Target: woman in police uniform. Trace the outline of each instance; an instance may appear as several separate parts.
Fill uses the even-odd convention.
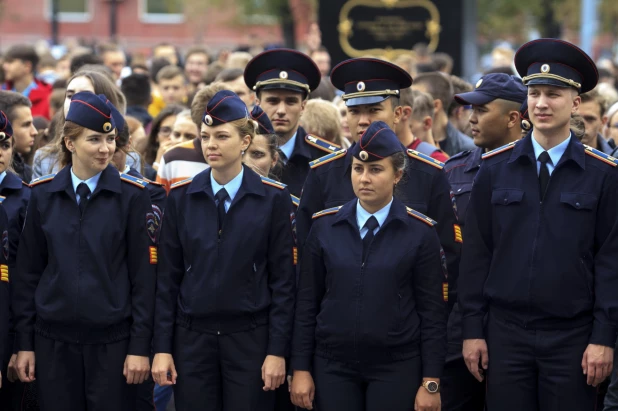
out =
[[[445,357],[446,309],[442,286],[441,246],[434,228],[435,221],[407,207],[393,196],[394,187],[402,178],[406,157],[394,132],[384,122],[373,122],[353,149],[352,184],[357,198],[340,207],[325,210],[314,215],[314,223],[306,244],[301,262],[292,350],[291,366],[294,371],[291,394],[293,403],[300,407],[311,409],[314,396],[319,411],[440,410],[439,382]]]
[[[273,408],[275,390],[285,379],[285,357],[288,353],[292,327],[295,284],[295,274],[293,266],[293,241],[290,218],[290,194],[284,185],[260,176],[242,164],[242,156],[249,146],[255,131],[255,124],[249,117],[244,103],[232,92],[225,90],[216,94],[208,104],[201,129],[202,149],[211,167],[193,178],[173,185],[168,197],[160,238],[160,265],[157,277],[157,297],[155,325],[153,376],[159,385],[174,384],[176,409],[180,411],[193,410],[268,410]]]
[[[25,382],[38,381],[41,410],[134,410],[128,384],[141,383],[148,376],[156,275],[156,250],[148,229],[154,224],[148,191],[135,179],[120,174],[110,163],[115,147],[116,131],[109,101],[105,96],[81,91],[72,97],[64,128],[63,150],[65,167],[56,175],[46,176],[34,181],[25,224],[20,240],[12,299],[16,325],[17,366],[20,379]]]

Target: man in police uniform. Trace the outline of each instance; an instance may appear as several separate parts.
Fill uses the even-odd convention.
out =
[[[581,144],[570,132],[570,119],[577,111],[581,100],[579,94],[593,89],[597,83],[598,73],[594,62],[580,49],[569,43],[554,39],[539,39],[523,45],[515,55],[515,65],[528,89],[528,107],[534,130],[523,139],[485,154],[474,184],[466,219],[466,241],[464,245],[459,286],[459,298],[463,319],[463,356],[469,371],[480,381],[487,370],[487,406],[489,410],[514,411],[595,410],[596,387],[611,373],[618,315],[618,274],[615,267],[615,257],[618,246],[618,185],[617,160]]]
[[[445,171],[451,185],[452,195],[457,208],[459,222],[465,235],[466,229],[466,214],[474,179],[480,167],[482,153],[521,139],[520,109],[527,96],[527,90],[519,78],[501,73],[487,74],[478,81],[474,91],[455,95],[455,99],[462,105],[471,105],[473,110],[469,120],[476,149],[462,152],[452,157],[446,162]],[[448,349],[443,377],[441,381],[442,403],[442,411],[482,411],[485,403],[485,384],[476,380],[469,372],[462,356],[461,311],[456,303],[449,317],[448,338]],[[452,290],[451,295],[456,295],[456,290]]]
[[[344,92],[343,99],[346,103],[348,112],[347,117],[352,137],[357,142],[373,121],[383,121],[393,129],[401,119],[402,109],[399,99],[399,90],[410,86],[413,80],[408,73],[399,67],[382,60],[367,58],[360,58],[345,61],[336,66],[331,73],[331,80],[334,86]],[[457,278],[458,260],[462,238],[449,195],[450,188],[443,170],[443,163],[413,150],[407,150],[409,163],[404,177],[395,190],[395,195],[408,206],[430,217],[438,222],[436,226],[444,252],[443,261],[445,276],[448,266],[448,279],[444,280],[444,299],[448,299],[448,285]],[[312,222],[313,214],[324,209],[342,205],[355,197],[351,182],[351,170],[352,156],[350,150],[341,150],[311,162],[311,170],[307,178],[297,213],[297,239],[300,252],[308,235]]]
[[[320,71],[310,57],[295,50],[283,49],[275,49],[266,51],[258,55],[249,62],[244,73],[244,78],[248,87],[257,93],[257,103],[265,111],[272,123],[279,138],[280,155],[285,165],[282,173],[281,180],[293,195],[300,196],[301,191],[309,169],[309,162],[326,154],[331,153],[340,147],[318,137],[309,135],[299,125],[300,117],[304,109],[309,93],[317,88],[321,79]]]

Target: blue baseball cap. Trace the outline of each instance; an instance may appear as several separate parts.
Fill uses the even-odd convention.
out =
[[[95,132],[104,133],[110,133],[116,126],[115,121],[112,115],[112,105],[104,94],[97,95],[91,92],[78,92],[72,96],[68,112],[66,117],[66,121],[70,121]]]
[[[372,123],[362,135],[358,143],[351,148],[352,155],[363,162],[370,162],[377,161],[392,155],[398,152],[403,152],[403,147],[393,130],[385,123],[381,121],[377,121]]]
[[[202,121],[206,126],[216,126],[244,118],[250,118],[245,103],[233,92],[229,90],[222,90],[215,94],[206,107],[205,114]]]
[[[501,99],[515,102],[521,104],[527,99],[527,89],[519,78],[514,76],[502,73],[492,73],[484,76],[477,82],[474,90],[470,92],[458,94],[454,96],[455,100],[459,103],[465,105],[482,105],[487,104],[496,99]]]

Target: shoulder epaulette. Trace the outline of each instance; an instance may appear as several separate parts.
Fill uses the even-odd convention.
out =
[[[26,186],[30,186],[31,185],[22,180],[22,184]]]
[[[32,181],[29,185],[31,187],[33,187],[42,183],[52,181],[56,174],[49,174],[51,175],[42,176]]]
[[[3,202],[6,198],[7,197],[1,196],[0,197],[0,204],[4,203]]]
[[[283,189],[288,186],[275,180],[271,179],[267,177],[261,176],[261,177],[263,184],[269,185],[280,189]]]
[[[437,222],[429,217],[411,208],[407,207],[406,206],[407,213],[411,216],[416,218],[433,227],[437,224]]]
[[[125,182],[129,183],[141,188],[145,188],[148,184],[147,182],[142,179],[132,176],[128,174],[120,174],[120,179]]]
[[[584,145],[586,154],[587,154],[614,167],[618,166],[618,159],[607,154],[603,152],[586,145]]]
[[[297,207],[299,206],[300,199],[297,197],[291,194],[290,194],[292,201],[293,205]]]
[[[325,156],[319,158],[310,162],[309,164],[312,169],[320,166],[335,160],[343,157],[346,155],[347,151],[346,149],[341,149]]]
[[[338,145],[313,135],[307,134],[305,137],[305,141],[309,144],[326,152],[332,153],[342,148]]]
[[[187,178],[187,179],[179,181],[171,185],[170,189],[172,189],[180,187],[188,184],[192,182],[193,178]]]
[[[325,215],[335,214],[336,213],[340,210],[342,206],[337,206],[339,207],[334,207],[317,212],[313,214],[312,219],[316,219]]]
[[[446,166],[450,161],[455,160],[464,157],[468,156],[474,150],[466,150],[459,153],[457,153],[449,158],[448,159],[445,164]]]
[[[159,183],[160,182],[153,181],[149,179],[144,178],[143,180],[147,183],[150,184],[157,186],[163,187],[163,184]]]
[[[512,142],[483,154],[482,159],[484,160],[491,157],[503,152],[507,151],[513,148],[517,142],[518,141],[514,141]]]
[[[415,159],[422,161],[435,167],[439,169],[443,169],[444,165],[444,163],[440,162],[440,161],[433,158],[417,151],[416,150],[408,149],[407,152],[408,156]]]

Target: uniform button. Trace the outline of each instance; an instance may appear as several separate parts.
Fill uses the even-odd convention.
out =
[[[578,209],[580,207],[580,203],[578,202],[575,204]]]
[[[217,335],[220,335],[222,333],[219,331],[217,331]]]
[[[506,198],[503,200],[504,204],[507,204],[508,203],[508,199]]]
[[[462,189],[461,188],[457,190],[459,191],[457,192],[461,192]]]

